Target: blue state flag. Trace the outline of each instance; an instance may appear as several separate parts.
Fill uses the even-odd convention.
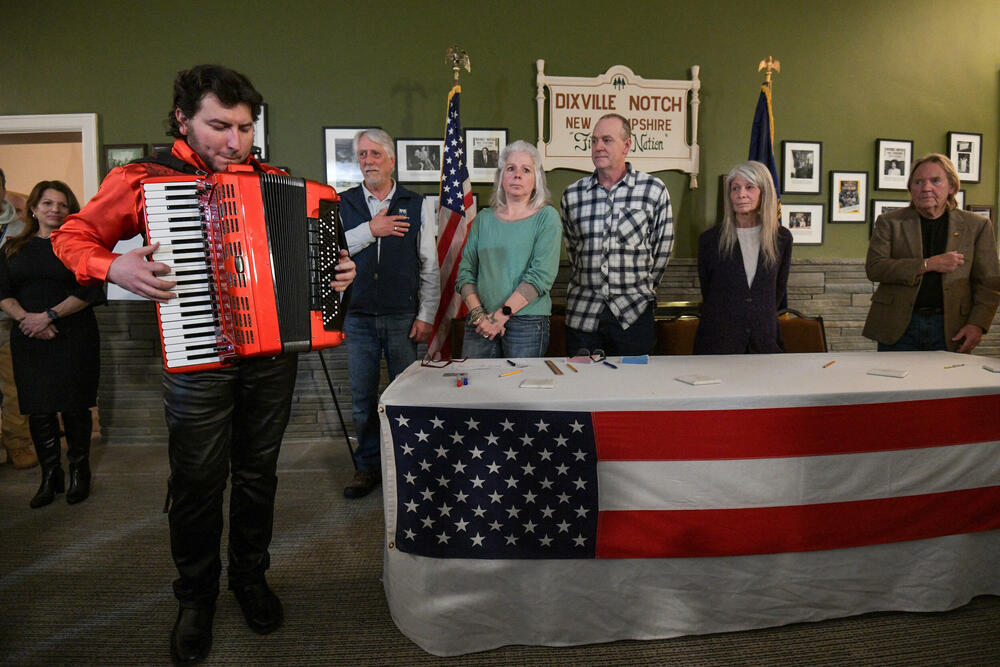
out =
[[[748,159],[758,161],[766,165],[770,171],[776,192],[780,198],[781,194],[773,148],[773,123],[772,102],[770,85],[766,83],[761,85],[761,90],[755,112],[751,133]]]

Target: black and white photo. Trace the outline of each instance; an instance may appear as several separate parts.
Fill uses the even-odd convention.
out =
[[[783,162],[782,179],[782,191],[786,193],[819,194],[821,181],[821,162],[822,144],[818,142],[792,141],[782,141]]]
[[[949,132],[948,136],[949,156],[956,168],[959,176],[959,180],[963,182],[976,183],[981,181],[982,133],[971,133]]]
[[[106,174],[116,167],[123,166],[136,159],[146,156],[146,143],[139,144],[104,144],[105,174]]]
[[[875,190],[906,190],[909,177],[910,168],[913,158],[913,142],[908,140],[882,139],[876,139],[875,177],[876,175]]]
[[[396,139],[397,167],[397,173],[401,182],[433,182],[440,180],[441,166],[444,144],[443,140],[429,139],[408,139]]]
[[[340,192],[360,184],[363,180],[353,146],[354,138],[358,132],[369,127],[324,127],[324,157],[326,168],[326,182]]]
[[[469,157],[467,162],[471,183],[493,183],[500,153],[505,149],[507,142],[507,130],[499,128],[465,128],[465,145]]]

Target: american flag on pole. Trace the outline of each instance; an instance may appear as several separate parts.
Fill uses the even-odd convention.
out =
[[[456,275],[470,224],[477,214],[466,163],[466,156],[459,109],[461,86],[455,85],[450,91],[448,99],[443,161],[442,166],[437,240],[441,287],[441,298],[435,318],[431,338],[428,344],[428,354],[433,358],[450,359],[450,321],[465,309],[462,300],[455,290]]]
[[[1000,394],[980,397],[840,406],[723,411],[595,412],[466,409],[386,406],[396,469],[396,550],[436,558],[501,559],[682,558],[817,551],[914,540],[1000,528]],[[938,474],[946,460],[949,475]]]

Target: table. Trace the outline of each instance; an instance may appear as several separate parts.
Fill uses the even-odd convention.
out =
[[[554,361],[564,374],[556,376],[541,360],[477,360],[435,369],[414,364],[391,384],[380,400],[386,536],[383,582],[392,616],[402,632],[431,654],[454,655],[513,644],[554,646],[741,630],[887,610],[936,611],[958,607],[979,594],[1000,594],[1000,375],[982,368],[996,359],[947,353],[858,353],[680,357],[651,357],[647,365],[577,365],[574,373],[562,358]],[[693,386],[674,379],[686,375],[703,375],[720,382]],[[555,380],[552,389],[520,388],[525,380]],[[878,368],[908,371],[903,378],[867,374]],[[468,385],[456,387],[457,372],[467,373]]]

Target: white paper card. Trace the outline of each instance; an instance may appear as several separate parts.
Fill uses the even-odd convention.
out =
[[[518,386],[522,388],[546,388],[550,389],[555,387],[555,378],[525,378]]]
[[[867,374],[872,375],[900,378],[906,377],[909,371],[907,370],[882,368],[868,369]]]
[[[691,385],[699,385],[716,384],[721,383],[721,380],[717,378],[709,376],[696,374],[692,374],[688,375],[684,375],[675,377],[675,380]]]

